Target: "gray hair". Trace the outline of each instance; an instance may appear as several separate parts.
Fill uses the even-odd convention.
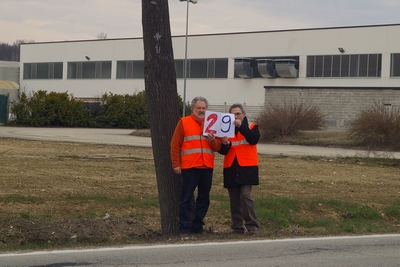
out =
[[[199,96],[198,96],[194,98],[191,103],[191,109],[193,109],[197,101],[200,101],[205,102],[207,110],[208,108],[208,101],[205,97]]]
[[[246,113],[244,106],[240,103],[235,103],[231,105],[229,109],[229,111],[230,113],[232,109],[236,108],[240,108],[242,112],[242,113]]]

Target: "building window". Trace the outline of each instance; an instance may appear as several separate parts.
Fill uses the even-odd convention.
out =
[[[381,69],[381,55],[379,54],[370,54],[368,60],[369,60],[368,65],[369,66],[368,71],[368,77],[380,77]]]
[[[341,57],[341,69],[340,73],[341,73],[340,77],[349,77],[349,71],[350,67],[349,66],[350,62],[350,58],[349,55],[344,55],[342,56]]]
[[[310,56],[308,57],[307,58],[307,68],[306,66],[307,72],[307,76],[310,75],[312,76],[310,77],[315,77],[315,68],[316,70],[315,65],[316,57],[314,56]]]
[[[364,55],[359,55],[359,69],[358,76],[361,77],[368,77],[368,55],[362,54]]]
[[[63,67],[63,63],[61,62],[52,62],[48,63],[24,63],[23,68],[23,79],[62,79]]]
[[[340,77],[341,63],[341,59],[340,55],[333,55],[332,60],[332,77]]]
[[[221,59],[214,59],[214,69],[215,77],[213,78],[227,78],[228,76],[228,60],[227,58],[223,58]],[[211,75],[212,74],[209,74],[209,78]]]
[[[228,58],[222,58],[220,59],[187,59],[187,73],[186,78],[228,78]],[[176,76],[178,78],[184,78],[184,60],[175,60],[175,64]]]
[[[322,77],[323,69],[323,56],[316,56],[315,59],[315,69],[314,71],[315,77]]]
[[[358,77],[359,73],[358,71],[359,69],[359,55],[350,55],[350,77]]]
[[[134,61],[118,61],[117,64],[117,73],[116,77],[117,79],[121,79],[144,78],[144,61],[142,60],[138,60]]]
[[[228,58],[222,59],[187,59],[187,78],[227,78],[228,74]],[[144,78],[144,61],[117,61],[117,75],[116,77],[121,79],[128,78]],[[183,78],[184,64],[184,60],[175,60],[175,66],[176,74],[177,78]]]
[[[323,77],[331,77],[332,75],[332,57],[330,56],[324,56],[323,61]]]
[[[208,60],[206,59],[194,59],[190,60],[190,68],[189,77],[192,78],[208,78]]]
[[[381,77],[381,54],[355,54],[353,55],[321,55],[307,56],[307,77],[328,77],[326,78],[335,77]],[[398,64],[400,65],[400,61]]]
[[[98,61],[96,62],[68,62],[68,73],[67,75],[68,79],[111,79],[111,61]]]
[[[393,53],[395,54],[391,54],[391,77],[400,77],[400,53]]]
[[[183,77],[184,67],[184,60],[175,60],[175,64],[176,78],[185,78]]]

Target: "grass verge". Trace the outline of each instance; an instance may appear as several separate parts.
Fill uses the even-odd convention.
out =
[[[0,139],[0,160],[3,164],[0,180],[0,251],[10,251],[28,249],[49,249],[92,246],[103,246],[135,244],[175,243],[183,242],[177,237],[166,237],[160,235],[160,221],[156,182],[151,149],[119,146]],[[211,194],[211,204],[206,219],[206,235],[193,237],[190,241],[199,242],[269,238],[279,238],[342,235],[400,233],[400,161],[395,159],[349,158],[330,158],[308,157],[303,158],[259,156],[260,185],[253,188],[260,230],[255,236],[231,234],[230,223],[229,199],[222,180],[222,156],[217,155]]]

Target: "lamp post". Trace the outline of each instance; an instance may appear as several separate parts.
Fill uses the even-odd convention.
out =
[[[188,3],[187,4],[186,17],[186,25],[185,44],[185,49],[184,68],[184,81],[183,100],[183,109],[182,113],[183,117],[185,116],[186,100],[186,88],[187,70],[187,54],[188,36],[188,25],[189,7],[189,2],[196,4],[197,2],[197,0],[179,0],[179,1]]]

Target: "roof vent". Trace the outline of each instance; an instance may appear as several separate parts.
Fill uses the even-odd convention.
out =
[[[244,78],[253,78],[253,70],[252,65],[253,59],[249,58],[235,58],[234,64],[234,68],[235,72],[239,77]]]
[[[298,76],[298,68],[296,68],[296,66],[297,60],[291,59],[278,59],[274,60],[275,65],[275,69],[277,73],[280,77],[289,78],[297,78]]]

